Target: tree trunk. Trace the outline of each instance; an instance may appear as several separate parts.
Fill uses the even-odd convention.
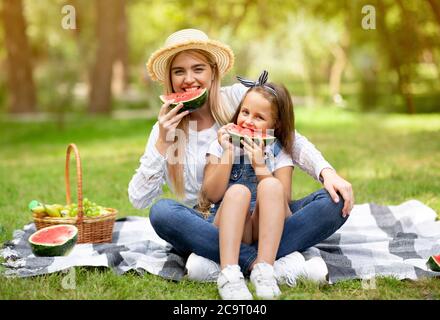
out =
[[[8,74],[7,81],[9,92],[9,112],[14,113],[36,112],[36,94],[32,71],[31,54],[26,33],[26,22],[23,13],[23,9],[22,0],[4,0],[3,5],[2,18],[4,26],[5,39],[5,43],[7,54],[7,72]]]
[[[379,35],[381,40],[381,44],[387,49],[386,51],[388,54],[391,67],[396,73],[398,78],[397,88],[399,93],[403,98],[405,102],[407,111],[409,114],[413,114],[416,112],[414,103],[412,95],[409,89],[409,86],[411,82],[411,76],[409,71],[404,70],[404,62],[403,62],[399,52],[397,52],[396,46],[386,24],[385,17],[383,14],[379,14],[377,19],[379,31]],[[385,13],[387,9],[382,0],[377,0],[376,3],[378,7],[379,11]],[[401,2],[397,1],[400,8],[403,12],[402,4]]]
[[[116,0],[116,13],[117,15],[115,23],[116,27],[116,42],[117,46],[115,54],[115,59],[113,67],[113,71],[112,92],[117,95],[123,92],[127,89],[128,85],[129,77],[128,61],[129,57],[128,51],[128,47],[127,30],[128,24],[126,15],[125,0]]]
[[[427,0],[431,7],[435,17],[439,25],[440,25],[440,1],[438,0]]]
[[[329,85],[330,93],[332,101],[336,103],[341,95],[340,90],[341,92],[341,85],[343,73],[345,69],[347,62],[347,56],[344,49],[340,44],[335,44],[331,51],[335,59],[335,60],[331,68],[329,80]]]
[[[407,112],[410,114],[415,114],[415,107],[412,95],[409,88],[409,82],[410,84],[409,75],[403,70],[402,66],[396,70],[398,77],[398,89],[401,95],[404,99],[407,108]]]
[[[94,113],[111,113],[111,108],[112,96],[111,89],[113,64],[115,60],[117,46],[116,39],[117,23],[115,23],[117,16],[117,0],[96,0],[97,16],[97,35],[98,45],[96,53],[96,57],[94,66],[92,70],[91,79],[90,99],[89,112]]]

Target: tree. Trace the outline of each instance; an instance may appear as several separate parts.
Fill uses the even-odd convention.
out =
[[[388,57],[390,67],[396,72],[397,78],[397,90],[404,100],[408,114],[412,114],[416,112],[413,97],[410,88],[411,81],[413,77],[413,66],[421,49],[421,44],[418,42],[420,37],[414,17],[401,0],[397,0],[397,4],[403,17],[404,22],[395,26],[390,26],[386,20],[386,13],[392,5],[376,0],[379,11],[385,13],[378,15],[378,26],[380,30],[379,36],[383,47]]]
[[[440,23],[440,1],[438,0],[427,0],[432,9],[433,12],[436,19],[439,25]]]
[[[116,35],[115,33],[117,47],[116,48],[114,65],[113,72],[113,79],[112,86],[113,92],[117,94],[122,92],[126,90],[128,85],[129,77],[129,66],[128,68],[129,60],[128,39],[127,35],[128,31],[128,23],[127,19],[125,1],[123,0],[118,0],[116,4],[118,7],[116,13]]]
[[[1,14],[4,26],[5,42],[7,57],[7,72],[8,74],[7,81],[9,92],[9,112],[14,113],[34,112],[36,109],[36,95],[31,62],[31,54],[26,33],[26,22],[23,13],[23,7],[22,0],[4,0],[3,5],[3,9]]]
[[[98,44],[95,61],[92,71],[91,78],[90,101],[89,111],[93,113],[109,113],[111,110],[111,101],[112,97],[111,88],[113,73],[113,69],[115,60],[118,56],[118,52],[123,52],[118,42],[121,38],[121,31],[117,31],[120,25],[119,20],[124,16],[120,13],[125,4],[125,0],[96,0],[97,26],[97,38]]]

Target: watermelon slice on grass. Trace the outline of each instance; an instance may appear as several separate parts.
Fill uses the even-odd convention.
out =
[[[228,134],[231,136],[231,140],[232,144],[242,146],[241,142],[246,136],[258,144],[261,139],[265,145],[269,145],[275,141],[277,138],[260,130],[253,130],[248,128],[244,128],[238,125],[234,124],[227,129]]]
[[[31,235],[28,240],[35,256],[63,256],[68,255],[75,245],[78,238],[78,231],[77,226],[65,224],[58,224],[60,225],[51,226],[40,229]]]
[[[164,103],[170,100],[175,100],[170,106],[172,108],[176,107],[179,103],[183,103],[183,107],[177,112],[180,113],[187,110],[191,112],[196,110],[201,107],[205,103],[208,96],[208,90],[206,88],[195,90],[194,91],[182,92],[172,93],[168,95],[161,95],[160,100]]]
[[[430,257],[427,262],[428,267],[433,271],[435,271],[440,272],[440,255],[434,256],[435,255],[431,256]]]

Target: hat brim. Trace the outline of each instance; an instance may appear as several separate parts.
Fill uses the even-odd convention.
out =
[[[206,51],[213,55],[219,69],[220,77],[227,73],[232,67],[234,63],[234,55],[231,49],[226,45],[218,41],[213,40],[199,41],[190,40],[190,41],[185,42],[159,49],[151,55],[146,65],[149,74],[153,81],[157,81],[164,82],[166,75],[166,68],[169,59],[177,53],[187,50],[194,49],[198,49]]]

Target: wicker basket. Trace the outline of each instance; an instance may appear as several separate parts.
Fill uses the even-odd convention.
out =
[[[78,243],[103,243],[112,242],[112,238],[113,228],[117,212],[117,210],[112,208],[107,208],[105,209],[111,213],[94,217],[88,217],[84,216],[82,188],[82,176],[81,163],[78,149],[75,144],[69,144],[66,155],[65,177],[66,189],[66,200],[67,204],[71,204],[70,184],[69,173],[69,166],[70,154],[73,149],[75,154],[77,174],[77,186],[78,208],[78,213],[77,217],[68,218],[48,217],[39,217],[35,214],[32,215],[37,229],[60,224],[74,224],[78,229]]]

